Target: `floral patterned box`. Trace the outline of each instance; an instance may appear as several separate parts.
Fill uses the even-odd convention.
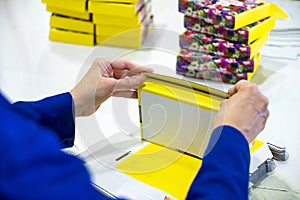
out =
[[[184,49],[181,49],[177,57],[177,67],[197,72],[202,71],[216,71],[224,73],[234,73],[249,72],[253,72],[255,63],[258,62],[257,57],[257,56],[250,60],[242,60],[222,57],[205,54]]]
[[[260,63],[260,55],[259,53],[254,57],[256,57],[256,61],[255,63],[253,72],[247,72],[233,73],[221,72],[217,70],[204,70],[198,71],[200,70],[195,70],[192,68],[188,68],[183,65],[182,64],[177,62],[176,72],[177,74],[189,77],[201,79],[206,80],[221,82],[233,84],[237,83],[240,80],[251,80],[253,76],[259,67]]]
[[[247,60],[252,58],[255,54],[256,55],[263,45],[267,42],[268,38],[268,34],[267,34],[250,44],[250,45],[232,42],[223,39],[217,38],[188,30],[181,34],[179,39],[181,48],[188,49],[193,51],[197,51],[223,57],[239,59],[243,59]]]
[[[186,15],[194,18],[201,19],[209,23],[217,25],[221,25],[236,30],[240,28],[266,18],[270,16],[274,16],[282,18],[287,18],[287,14],[279,8],[276,4],[262,1],[260,0],[202,0],[179,0],[179,11]]]
[[[235,42],[238,42],[248,44],[261,37],[265,34],[267,33],[275,27],[275,17],[269,17],[267,18],[254,23],[236,30],[231,29],[221,25],[216,25],[208,23],[206,21],[199,19],[193,18],[185,15],[184,20],[184,27],[188,29],[189,30],[201,33],[210,35],[216,37],[228,40]]]

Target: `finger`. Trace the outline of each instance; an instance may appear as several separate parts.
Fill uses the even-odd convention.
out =
[[[118,70],[114,70],[114,75],[115,73],[114,77],[118,79],[121,78],[125,77],[126,76],[132,77],[133,76],[138,75],[143,72],[152,73],[153,73],[153,69],[146,67],[140,66],[136,66],[138,67],[132,68],[131,70],[121,69],[123,70],[116,69]]]
[[[258,108],[259,112],[264,113],[265,113],[268,108],[269,102],[268,98],[265,96],[261,94],[260,93],[260,98],[257,99],[258,103]]]
[[[127,77],[118,80],[115,89],[114,87],[114,92],[123,91],[128,91],[132,89],[135,89],[143,85],[144,78],[140,76],[134,76],[132,77]]]
[[[225,100],[222,100],[220,104],[220,108],[224,107],[225,105],[228,101],[228,99],[223,99]]]
[[[151,68],[140,66],[137,67],[132,69],[128,71],[127,76],[131,77],[137,75],[138,75],[143,72],[152,73],[153,73],[153,69]]]
[[[260,114],[259,118],[264,119],[265,122],[269,117],[270,115],[270,111],[267,109],[265,112]]]
[[[119,59],[121,60],[116,60],[112,62],[111,63],[112,68],[118,70],[129,70],[139,66],[139,65],[132,62],[128,60],[124,59]]]
[[[261,131],[265,129],[266,124],[268,117],[269,119],[270,111],[268,110],[266,110],[266,112],[260,115],[258,120],[260,121],[257,123],[257,130],[258,128],[257,133],[257,134],[261,132]]]
[[[268,119],[270,115],[270,111],[267,109],[264,115],[267,121],[267,119]]]
[[[97,74],[98,70],[100,69],[101,73],[99,73],[106,77],[111,77],[112,75],[112,67],[110,61],[106,59],[102,58],[98,58],[96,59],[95,59],[92,65],[92,68],[90,69],[97,70],[93,73]]]
[[[138,95],[136,91],[117,91],[119,92],[115,92],[114,91],[113,96],[118,97],[132,98],[134,99],[138,98]]]
[[[232,96],[233,95],[235,94],[240,90],[245,87],[249,84],[249,82],[245,80],[241,80],[232,87],[228,90],[228,94]]]

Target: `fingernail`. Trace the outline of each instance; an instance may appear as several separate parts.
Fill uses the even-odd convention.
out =
[[[147,74],[146,76],[147,73],[143,72],[139,75],[142,77],[142,78],[144,82],[147,78]]]

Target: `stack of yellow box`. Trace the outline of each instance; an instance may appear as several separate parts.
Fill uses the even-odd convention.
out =
[[[142,43],[148,32],[148,28],[152,25],[152,16],[150,13],[151,9],[151,5],[150,1],[144,0],[90,0],[88,5],[89,11],[93,13],[93,23],[96,24],[96,43],[100,44],[116,46],[131,47],[136,48],[140,47]]]
[[[65,1],[55,0],[43,0],[41,1],[47,5],[47,11],[53,13],[50,20],[50,40],[54,41],[85,45],[106,45],[131,48],[140,48],[153,23],[153,16],[151,13],[151,2],[146,0],[69,0]]]

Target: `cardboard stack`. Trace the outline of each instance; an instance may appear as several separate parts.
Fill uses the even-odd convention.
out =
[[[247,0],[243,1],[235,0],[216,0],[212,1],[204,0],[179,0],[179,11],[185,14],[184,19],[184,26],[187,30],[180,35],[180,45],[181,49],[177,57],[177,65],[176,70],[178,74],[207,80],[220,81],[233,84],[242,79],[251,80],[260,65],[260,55],[259,51],[267,41],[269,32],[275,27],[276,18],[283,18],[287,17],[285,13],[274,4],[258,0]]]
[[[50,20],[50,40],[54,41],[91,46],[100,44],[105,45],[130,48],[140,48],[153,23],[153,16],[151,13],[151,0],[69,0],[65,1],[53,0],[43,0],[41,1],[47,5],[47,11],[52,13]]]

